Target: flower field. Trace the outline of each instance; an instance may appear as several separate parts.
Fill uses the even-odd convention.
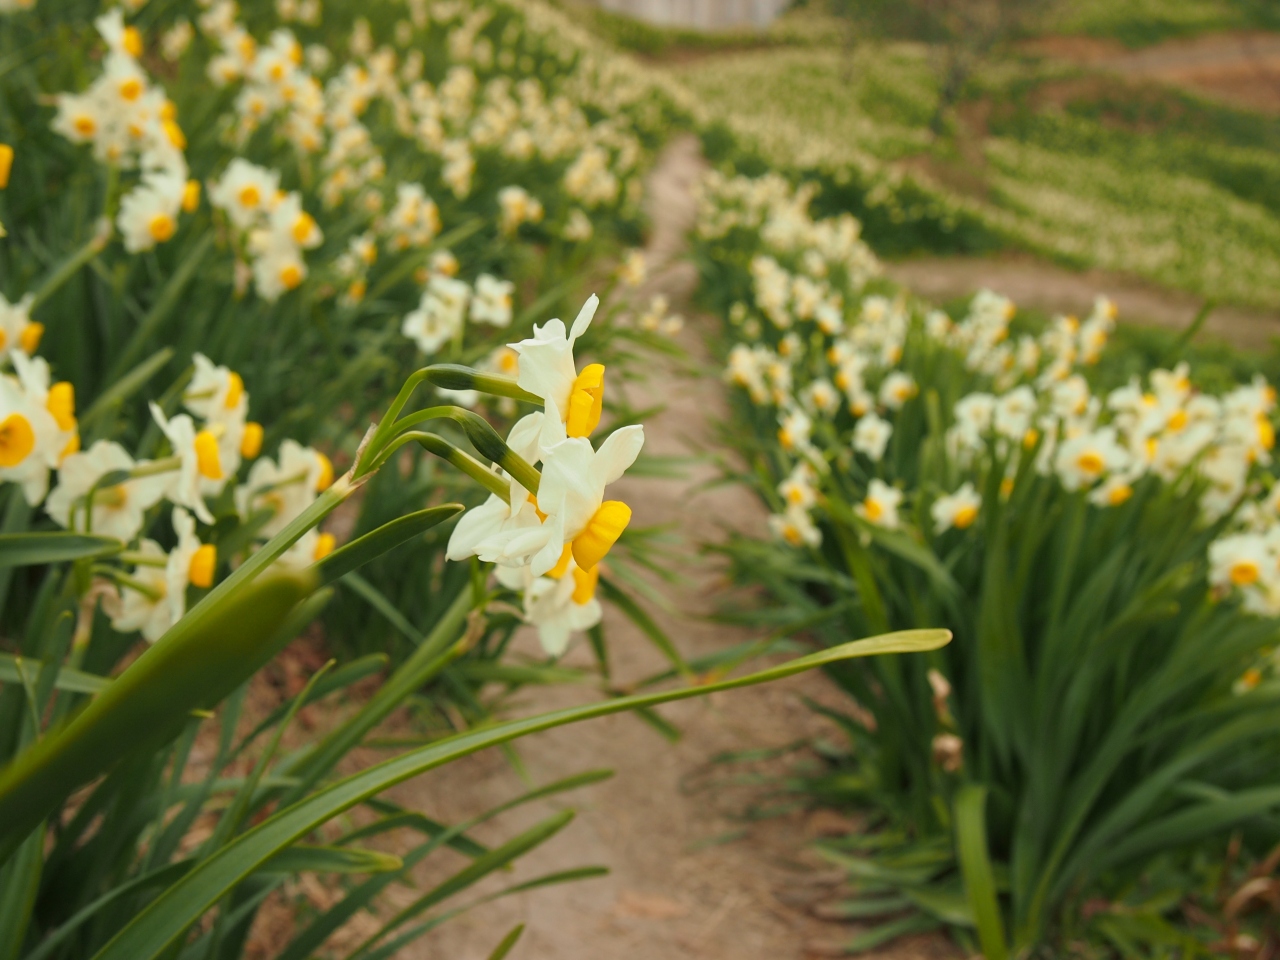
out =
[[[536,732],[627,711],[670,740],[681,735],[654,707],[821,669],[843,708],[821,707],[848,740],[787,780],[800,803],[863,811],[868,829],[824,838],[815,849],[844,876],[835,913],[861,923],[849,953],[932,930],[993,959],[1085,942],[1102,955],[1219,956],[1226,933],[1181,909],[1205,888],[1238,880],[1220,861],[1227,838],[1256,881],[1228,918],[1233,956],[1278,949],[1273,930],[1235,916],[1270,903],[1280,805],[1275,624],[1280,611],[1280,487],[1275,485],[1276,391],[1260,376],[1237,383],[1174,354],[1162,366],[1112,354],[1118,311],[1103,295],[1074,317],[1030,318],[989,290],[952,317],[886,281],[856,211],[890,247],[941,232],[996,236],[992,216],[903,188],[834,153],[819,186],[793,175],[808,159],[750,178],[724,164],[699,180],[689,241],[708,338],[729,404],[722,451],[704,451],[769,509],[767,537],[741,529],[696,562],[723,565],[752,600],[734,612],[760,639],[696,660],[657,622],[672,533],[635,523],[631,491],[677,466],[646,451],[645,390],[671,366],[689,366],[681,308],[648,284],[646,176],[675,133],[726,136],[687,89],[610,49],[564,11],[522,0],[124,2],[0,0],[0,956],[27,960],[260,956],[273,905],[322,876],[326,891],[271,940],[283,957],[396,957],[472,906],[604,875],[595,863],[509,878],[510,866],[559,836],[574,815],[562,807],[491,842],[474,831],[505,812],[593,786],[607,771],[535,783],[510,744]],[[1149,183],[1222,215],[1204,237],[1244,237],[1213,256],[1189,244],[1151,265],[1247,301],[1268,285],[1270,220],[1192,190]],[[524,791],[448,824],[390,798],[389,788],[497,746],[526,780]],[[1102,175],[1046,161],[1006,185],[1049,231],[1070,218],[1042,196]],[[612,624],[628,620],[665,666],[643,678],[614,677]],[[296,642],[325,656],[266,710],[253,695]],[[513,698],[524,686],[587,682],[589,702],[528,715]],[[874,151],[911,150],[915,132],[854,123],[850,134]],[[527,955],[517,925],[485,931],[490,958]],[[1164,238],[1192,215],[1175,206],[1150,228]],[[1124,256],[1154,256],[1155,235],[1124,248]],[[991,146],[992,164],[1027,165]]]

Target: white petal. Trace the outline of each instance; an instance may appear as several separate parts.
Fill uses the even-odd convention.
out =
[[[592,471],[602,487],[614,482],[622,476],[636,460],[644,444],[643,425],[630,425],[619,429],[609,435],[596,453],[592,466]]]
[[[581,309],[572,326],[568,339],[570,346],[587,330],[594,317],[600,301],[597,295],[592,294]]]
[[[539,445],[539,441],[543,426],[544,414],[540,412],[533,412],[520,419],[510,430],[506,442],[508,447],[519,456],[532,464],[541,460]]]
[[[565,540],[563,520],[556,516],[551,516],[541,525],[546,531],[547,539],[545,544],[530,560],[530,568],[533,576],[541,576],[551,570],[559,561],[562,554]]]
[[[571,627],[564,618],[537,624],[540,645],[549,656],[558,657],[566,651],[571,635]]]
[[[599,507],[603,492],[603,485],[594,483],[593,461],[596,455],[587,438],[569,438],[544,451],[544,467],[538,495],[538,504],[543,513],[562,517],[567,535],[571,537],[576,535]]]
[[[510,518],[510,511],[507,503],[495,495],[491,495],[485,503],[468,511],[460,518],[451,535],[447,547],[446,557],[450,560],[458,560],[475,555],[478,544],[499,531],[503,520]]]

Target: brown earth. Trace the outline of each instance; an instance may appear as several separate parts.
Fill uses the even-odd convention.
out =
[[[1077,36],[1040,38],[1025,45],[1027,52],[1070,61],[1132,79],[1154,81],[1184,88],[1235,106],[1280,114],[1280,35],[1270,33],[1240,32],[1195,37],[1168,41],[1139,50],[1128,50],[1118,42]]]

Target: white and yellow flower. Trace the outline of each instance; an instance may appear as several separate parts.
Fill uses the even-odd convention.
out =
[[[64,459],[58,470],[58,483],[45,502],[45,511],[61,527],[113,537],[127,543],[137,536],[144,524],[146,511],[163,498],[170,481],[163,473],[139,477],[99,489],[95,492],[91,514],[86,518],[87,494],[105,475],[119,471],[129,471],[148,466],[147,462],[137,463],[119,443],[99,439],[88,450],[71,454]]]
[[[855,512],[869,523],[889,529],[896,529],[899,525],[898,509],[903,499],[902,492],[878,479],[871,479],[865,498],[853,507]]]
[[[547,410],[563,411],[565,429],[569,438],[588,437],[598,424],[602,413],[605,369],[602,364],[590,364],[579,373],[576,366],[573,351],[575,343],[589,327],[599,303],[599,298],[593,294],[586,302],[567,332],[563,321],[557,318],[534,328],[533,337],[509,346],[519,355],[518,386],[545,400]]]
[[[935,500],[930,509],[936,533],[941,534],[952,528],[965,529],[974,523],[981,507],[982,499],[971,482],[966,482],[953,493],[942,496]]]

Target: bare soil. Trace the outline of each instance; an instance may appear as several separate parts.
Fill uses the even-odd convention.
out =
[[[1238,107],[1280,114],[1280,35],[1270,33],[1238,32],[1172,40],[1139,50],[1128,50],[1118,42],[1084,37],[1043,37],[1024,46],[1029,52],[1074,62],[1131,79],[1149,80],[1187,89]]]

